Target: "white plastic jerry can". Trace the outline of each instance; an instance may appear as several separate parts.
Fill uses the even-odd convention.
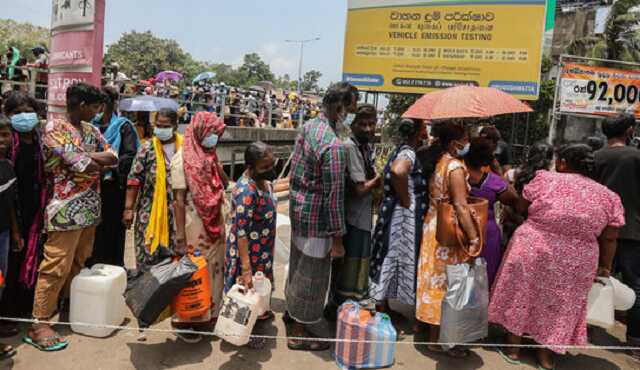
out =
[[[255,291],[236,284],[230,289],[225,298],[215,327],[215,334],[224,340],[237,346],[242,346],[248,343],[257,319],[260,305],[260,298]]]
[[[602,327],[607,329],[612,327],[615,323],[614,302],[614,291],[611,281],[607,278],[598,278],[598,280],[593,284],[588,296],[587,317],[587,322],[592,325]]]
[[[77,333],[94,337],[106,337],[112,334],[116,329],[108,328],[92,327],[78,324],[113,325],[121,325],[125,319],[126,305],[124,297],[127,281],[126,271],[121,267],[101,264],[97,264],[90,269],[85,268],[72,280],[70,296],[70,312],[69,317],[72,330]]]
[[[260,303],[258,312],[258,316],[261,316],[270,311],[270,305],[272,289],[271,281],[265,276],[263,272],[259,271],[253,276],[253,286],[260,299]]]

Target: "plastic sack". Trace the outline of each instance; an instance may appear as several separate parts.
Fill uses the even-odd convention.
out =
[[[375,306],[367,307],[353,301],[347,301],[339,307],[336,338],[343,341],[337,342],[335,348],[335,359],[338,366],[342,369],[365,369],[380,368],[392,366],[394,362],[397,333],[387,314],[375,312]],[[363,341],[379,342],[381,343],[368,343]]]
[[[476,258],[474,264],[447,265],[447,277],[448,289],[442,303],[441,323],[439,341],[443,343],[469,343],[488,337],[488,313],[489,295],[487,269],[486,261],[482,258]]]
[[[615,323],[614,298],[614,289],[611,280],[603,277],[599,277],[596,282],[594,282],[588,294],[587,313],[587,323],[593,325],[608,329],[612,328]]]
[[[610,280],[613,287],[614,293],[614,303],[615,309],[621,311],[625,311],[630,310],[634,306],[636,299],[636,295],[633,289],[613,277],[609,277]]]
[[[161,313],[169,307],[174,297],[190,282],[192,274],[198,270],[198,268],[187,255],[178,260],[167,259],[155,265],[148,270],[136,276],[129,282],[125,297],[126,303],[138,321],[139,327],[144,328],[148,327],[156,322]]]

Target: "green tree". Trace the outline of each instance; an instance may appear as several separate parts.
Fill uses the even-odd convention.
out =
[[[297,88],[297,83],[296,81],[292,81],[290,76],[289,74],[285,74],[282,76],[275,79],[274,83],[277,88],[289,91],[290,90],[296,90]]]
[[[4,54],[8,47],[16,47],[20,52],[22,57],[27,57],[30,61],[32,58],[31,49],[35,46],[40,45],[48,47],[50,35],[49,29],[28,23],[23,23],[8,19],[0,19],[0,53]]]
[[[316,70],[310,70],[304,74],[302,82],[302,90],[305,91],[310,91],[314,90],[314,91],[319,89],[318,82],[319,84],[319,80],[322,76],[322,73]]]
[[[175,40],[157,38],[150,31],[142,32],[133,31],[129,33],[124,33],[116,43],[109,45],[105,57],[105,64],[118,63],[121,71],[131,76],[136,75],[142,79],[149,78],[164,70],[172,70],[182,72],[188,82],[197,74],[207,68],[202,62],[194,60],[191,55],[183,50]]]
[[[245,54],[243,65],[237,70],[240,75],[240,86],[247,87],[253,85],[261,81],[273,81],[275,77],[271,71],[269,65],[265,63],[257,53]]]
[[[619,0],[613,4],[605,26],[605,32],[600,35],[591,35],[587,37],[575,40],[567,47],[567,52],[574,55],[596,58],[627,61],[630,62],[640,62],[640,30],[638,27],[640,24],[640,12],[634,9],[640,6],[640,0]]]

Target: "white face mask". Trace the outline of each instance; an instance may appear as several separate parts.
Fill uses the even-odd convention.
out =
[[[470,147],[470,143],[468,143],[461,149],[456,149],[459,157],[463,157],[467,155],[469,153]]]
[[[218,135],[214,134],[210,134],[210,135],[204,138],[201,143],[202,147],[209,149],[214,148],[217,144],[219,139]]]
[[[173,129],[172,127],[166,128],[161,128],[155,127],[153,132],[156,137],[161,141],[166,141],[170,140],[173,136]]]

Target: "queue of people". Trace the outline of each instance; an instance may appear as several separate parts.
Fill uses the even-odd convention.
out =
[[[488,309],[490,322],[504,329],[508,345],[518,345],[526,335],[543,346],[536,359],[543,370],[555,368],[554,353],[564,353],[566,346],[587,344],[587,296],[596,276],[607,277],[620,270],[624,281],[639,294],[636,245],[640,239],[636,180],[640,174],[640,152],[625,145],[635,129],[635,117],[624,116],[607,119],[602,127],[609,145],[596,153],[586,144],[569,144],[554,152],[546,143],[533,146],[523,166],[512,169],[498,158],[502,155],[498,130],[484,129],[475,138],[459,120],[431,123],[431,138],[425,121],[401,119],[396,122],[397,144],[381,174],[376,171],[372,144],[377,120],[375,106],[358,104],[358,90],[345,82],[332,85],[323,98],[321,112],[302,126],[292,154],[289,190],[289,210],[292,229],[288,275],[284,286],[286,310],[283,316],[290,350],[319,351],[329,349],[329,342],[315,341],[311,326],[324,318],[335,321],[338,307],[347,300],[375,299],[377,311],[391,312],[390,299],[415,307],[415,332],[429,331],[429,350],[458,358],[469,357],[469,349],[438,346],[440,326],[445,324],[440,307],[447,292],[447,267],[485,258],[492,293]],[[214,112],[198,112],[183,136],[177,132],[178,112],[166,109],[158,111],[152,138],[141,144],[132,122],[116,114],[117,91],[107,87],[102,90],[79,82],[67,90],[67,117],[39,127],[34,100],[21,92],[10,95],[3,106],[6,116],[0,117],[0,201],[10,212],[0,215],[0,271],[8,278],[1,308],[6,311],[8,294],[18,315],[47,320],[58,311],[67,294],[70,280],[87,264],[103,263],[124,266],[124,230],[133,226],[137,270],[146,271],[166,257],[201,251],[209,266],[212,322],[218,316],[224,295],[236,283],[252,288],[254,274],[261,271],[274,287],[274,255],[277,214],[274,184],[276,162],[271,147],[261,142],[249,144],[244,153],[246,169],[231,190],[231,202],[225,200],[229,180],[215,151],[226,125]],[[29,329],[24,341],[43,351],[61,350],[69,344],[49,325],[38,322]],[[439,206],[450,203],[459,222],[462,246],[444,242],[439,230]],[[639,303],[628,316],[628,343],[640,343]],[[480,228],[471,207],[474,197],[489,202],[486,230]],[[508,363],[520,364],[519,349],[510,346],[499,352]],[[0,335],[15,335],[18,329],[3,324]],[[376,207],[373,192],[382,186],[383,198]],[[0,356],[10,357],[16,350],[2,345]],[[184,341],[199,341],[198,335],[182,335]],[[268,310],[258,319],[269,320],[275,315]],[[496,204],[504,206],[498,217],[493,210]]]

